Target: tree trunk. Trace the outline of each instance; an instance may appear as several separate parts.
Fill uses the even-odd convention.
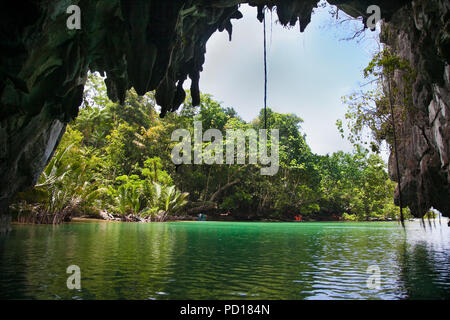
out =
[[[186,211],[187,214],[191,214],[190,215],[204,212],[217,209],[217,204],[215,203],[211,204],[208,204],[197,207],[191,208]]]
[[[210,198],[209,200],[210,202],[214,202],[215,200],[220,194],[222,192],[228,188],[236,184],[241,180],[237,179],[236,180],[229,182],[223,186],[218,189]]]

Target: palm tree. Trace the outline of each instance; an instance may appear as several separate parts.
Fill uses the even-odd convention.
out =
[[[187,201],[188,193],[183,193],[176,189],[174,185],[168,186],[160,184],[156,182],[152,182],[147,188],[147,201],[148,207],[142,213],[146,215],[150,214],[155,215],[155,221],[165,221],[169,214],[176,213],[186,205]]]
[[[66,149],[57,150],[47,166],[42,173],[38,180],[38,182],[35,187],[38,188],[52,188],[58,183],[62,182],[67,174],[70,172],[70,166],[68,165],[64,166],[62,163],[62,160],[66,153],[71,149],[73,145],[72,144],[65,148]]]

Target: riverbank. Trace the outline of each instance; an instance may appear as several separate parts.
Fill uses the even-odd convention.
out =
[[[397,221],[390,218],[384,219],[377,219],[371,218],[365,221],[351,220],[345,220],[337,216],[328,216],[315,217],[315,219],[308,217],[304,217],[299,221],[294,218],[290,219],[286,218],[274,219],[276,218],[266,218],[248,215],[222,215],[213,214],[209,215],[206,215],[206,221],[231,222],[393,222]],[[80,221],[129,222],[141,223],[162,222],[174,222],[199,221],[198,216],[183,214],[166,216],[164,220],[160,220],[152,218],[144,218],[133,215],[114,215],[104,212],[96,214],[76,216],[66,216],[63,222]],[[22,219],[11,221],[15,224],[53,224],[50,222],[47,223],[36,221],[36,219]],[[417,219],[408,219],[405,221],[410,221],[421,220],[416,218]]]
[[[301,221],[290,220],[272,219],[250,220],[243,220],[221,219],[212,219],[204,221],[217,222],[256,222],[254,223],[263,222],[299,222]],[[397,222],[392,220],[382,220],[360,221],[328,220],[315,220],[309,219],[311,220],[306,220],[300,222],[302,223],[331,222],[353,222],[358,223],[365,222],[363,223],[378,222]],[[96,222],[129,222],[131,221],[112,220],[102,219],[90,217],[74,217],[70,222],[83,222],[87,221]],[[162,222],[198,222],[196,217],[187,218],[169,219]],[[420,219],[408,219],[406,222],[420,221]],[[134,221],[140,223],[151,223],[157,221],[150,221],[142,222]]]

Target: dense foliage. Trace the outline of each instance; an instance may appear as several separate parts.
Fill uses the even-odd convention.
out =
[[[279,172],[272,176],[260,175],[260,164],[187,164],[175,165],[171,160],[171,150],[177,142],[171,140],[171,133],[179,127],[193,132],[194,121],[201,121],[204,131],[213,127],[222,131],[229,129],[261,129],[264,125],[263,112],[250,123],[243,121],[234,109],[223,107],[209,95],[203,94],[199,107],[193,107],[189,93],[179,112],[167,114],[162,120],[158,113],[153,92],[140,97],[133,89],[127,92],[126,100],[123,106],[108,100],[102,77],[90,75],[81,109],[77,118],[67,126],[67,130],[52,160],[45,170],[34,189],[20,194],[13,205],[19,220],[25,216],[39,222],[60,221],[71,215],[103,215],[120,217],[124,220],[155,220],[162,221],[174,215],[194,216],[200,213],[233,219],[292,219],[299,214],[308,219],[337,219],[360,220],[396,218],[396,209],[392,202],[395,184],[389,180],[384,163],[379,156],[358,147],[353,154],[341,152],[323,156],[312,153],[301,130],[302,119],[295,114],[283,114],[267,109],[268,127],[279,129]]]
[[[399,142],[398,128],[405,119],[405,115],[411,108],[412,87],[416,74],[408,61],[393,54],[387,47],[376,54],[364,70],[364,77],[373,88],[359,91],[343,98],[348,107],[348,111],[345,115],[349,131],[348,140],[355,145],[370,143],[373,152],[379,152],[381,143],[385,141],[388,145],[395,164],[393,175],[395,181],[401,181],[401,174],[398,147]],[[400,211],[400,221],[404,221],[402,194],[401,184],[398,184],[397,189]],[[344,138],[343,121],[337,120],[337,126]],[[365,137],[363,133],[368,129],[369,136]],[[399,81],[394,81],[395,77]]]

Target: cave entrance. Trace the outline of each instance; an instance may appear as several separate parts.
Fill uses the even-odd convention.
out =
[[[198,79],[204,60],[205,41],[217,30],[231,30],[231,19],[239,19],[241,15],[237,10],[239,1],[226,2],[186,2],[187,8],[182,1],[163,3],[159,1],[119,2],[100,1],[95,3],[84,1],[82,6],[83,12],[92,14],[92,19],[85,19],[82,24],[88,32],[65,31],[67,13],[63,6],[51,2],[29,6],[35,14],[25,16],[21,10],[4,11],[9,19],[0,19],[3,30],[10,30],[1,59],[2,121],[0,136],[2,176],[5,182],[0,189],[0,215],[8,215],[8,203],[15,193],[34,185],[39,175],[50,160],[64,130],[64,125],[77,114],[83,91],[84,78],[88,69],[104,71],[108,74],[108,96],[113,100],[123,101],[126,90],[133,87],[140,93],[156,90],[156,100],[163,106],[162,113],[175,110],[184,99],[183,82],[188,75],[193,81],[194,97],[198,100]],[[406,45],[420,77],[413,88],[416,106],[424,111],[414,116],[406,130],[413,133],[411,140],[405,144],[404,156],[422,151],[414,147],[416,140],[427,146],[427,162],[423,167],[420,159],[408,161],[408,171],[417,172],[422,169],[419,186],[413,176],[408,182],[411,196],[409,201],[421,210],[435,203],[439,209],[448,208],[448,188],[441,192],[441,185],[448,186],[448,147],[441,141],[448,141],[447,129],[448,117],[443,110],[447,109],[448,83],[448,39],[440,36],[446,32],[445,18],[448,11],[439,1],[396,1],[374,0],[383,10],[382,18],[389,22],[394,33],[402,35],[401,43]],[[348,76],[354,72],[359,76],[370,55],[360,61],[342,48],[355,43],[338,40],[349,35],[340,35],[339,31],[329,32],[334,46],[315,47],[315,41],[327,35],[325,24],[314,33],[314,24],[323,6],[313,17],[313,22],[301,36],[296,29],[278,34],[275,14],[273,27],[268,22],[269,107],[281,112],[295,112],[304,118],[304,129],[312,146],[321,144],[313,142],[313,132],[319,132],[321,137],[330,128],[338,139],[333,122],[337,117],[330,110],[344,110],[337,101],[355,83],[346,81]],[[263,88],[262,27],[256,22],[254,8],[248,14],[257,27],[254,33],[247,33],[246,41],[239,45],[239,34],[245,35],[238,20],[232,22],[236,29],[234,40],[229,46],[239,48],[239,57],[245,60],[243,64],[233,64],[233,54],[222,55],[218,53],[214,64],[209,52],[202,76],[202,92],[209,92],[228,105],[241,108],[245,120],[255,116],[248,112],[262,107]],[[300,1],[256,1],[260,11],[264,4],[278,3],[277,16],[286,25],[300,17],[304,28],[316,0]],[[210,73],[239,84],[246,94],[254,93],[255,97],[249,96],[247,104],[236,88],[230,87],[227,94],[217,93],[209,85],[220,83],[219,79],[209,79],[209,63],[226,68]],[[353,16],[363,15],[368,5],[366,1],[328,0]],[[432,125],[427,122],[431,115],[440,117]],[[215,36],[208,42],[208,50],[214,52],[213,47]],[[277,40],[284,40],[285,45],[276,46]],[[338,84],[338,88],[331,93],[327,90]],[[361,44],[355,52],[366,51]],[[420,123],[426,123],[426,133]],[[331,104],[336,108],[323,109]],[[332,122],[324,121],[329,115]],[[288,50],[289,43],[296,46]],[[50,34],[60,37],[57,41]],[[291,32],[296,36],[289,40]],[[254,44],[258,49],[251,52]],[[250,10],[242,6],[243,11]]]

